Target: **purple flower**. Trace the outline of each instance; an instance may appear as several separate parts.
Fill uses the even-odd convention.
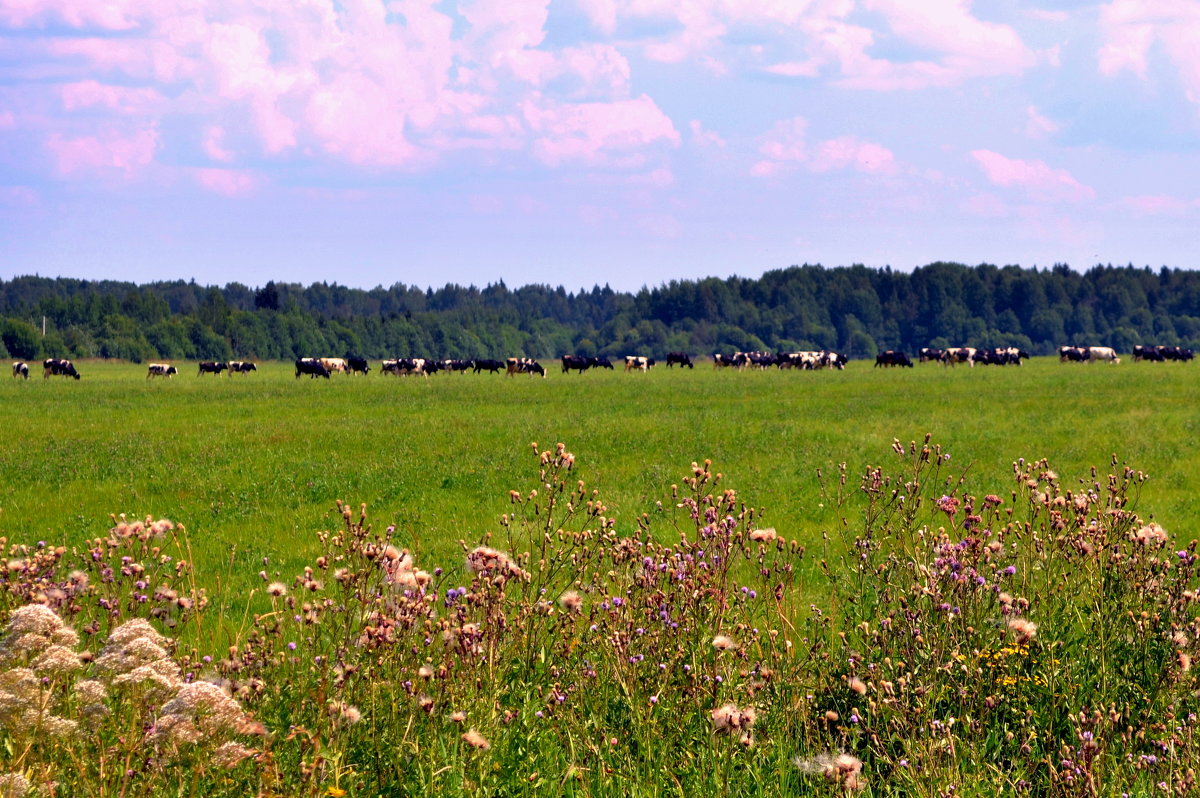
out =
[[[289,650],[293,651],[297,648],[297,644],[293,641],[288,643],[287,646]]]

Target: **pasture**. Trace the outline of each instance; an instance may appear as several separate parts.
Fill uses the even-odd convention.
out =
[[[1139,500],[1168,529],[1189,529],[1200,516],[1200,449],[1196,445],[1200,372],[1193,364],[1065,364],[1039,357],[1023,366],[884,369],[856,360],[843,372],[747,371],[656,368],[645,374],[598,370],[564,374],[550,361],[547,378],[467,373],[398,378],[379,376],[377,362],[369,376],[295,379],[291,363],[265,363],[252,375],[197,376],[195,363],[179,363],[178,377],[146,380],[145,366],[110,362],[79,363],[83,380],[0,380],[0,414],[6,434],[0,444],[0,533],[10,541],[78,544],[107,530],[109,513],[172,518],[189,528],[200,573],[245,584],[269,557],[270,571],[288,579],[313,551],[315,532],[330,527],[335,499],[368,504],[375,525],[396,524],[406,545],[438,561],[457,560],[457,543],[496,530],[511,488],[530,489],[529,444],[565,442],[577,456],[576,474],[600,494],[622,528],[630,528],[639,514],[670,510],[669,492],[696,461],[710,460],[747,504],[762,508],[780,532],[814,545],[838,519],[816,476],[819,469],[831,478],[844,461],[853,481],[866,465],[884,461],[893,437],[907,443],[931,432],[952,456],[947,472],[964,476],[967,490],[1005,493],[1010,487],[1013,460],[1047,457],[1062,476],[1082,476],[1091,465],[1107,467],[1112,455],[1151,476]]]
[[[617,371],[530,378],[488,375],[294,380],[290,364],[265,364],[256,375],[200,378],[182,363],[177,378],[147,380],[142,366],[82,362],[83,380],[14,380],[0,385],[5,437],[0,454],[0,530],[11,546],[0,599],[0,699],[0,790],[13,795],[53,783],[62,795],[202,794],[263,796],[845,794],[925,796],[1019,794],[1194,794],[1200,752],[1196,542],[1195,371],[1175,364],[1065,365],[1044,358],[1019,367],[875,369],[859,361],[843,372]],[[108,513],[171,518],[188,526],[187,538],[162,527],[109,530]],[[881,464],[870,493],[858,490],[860,473]],[[389,523],[410,557],[377,537]],[[606,506],[585,514],[579,509],[595,489]],[[366,502],[374,532],[357,517]]]

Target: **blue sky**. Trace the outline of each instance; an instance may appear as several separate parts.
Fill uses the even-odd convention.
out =
[[[904,271],[935,260],[1087,268],[1098,262],[1193,268],[1200,192],[1200,1],[1122,0],[1104,3],[941,0],[211,0],[0,0],[0,274],[150,280],[337,282],[355,286],[506,282],[631,289],[681,278],[746,275],[800,263],[887,265]]]

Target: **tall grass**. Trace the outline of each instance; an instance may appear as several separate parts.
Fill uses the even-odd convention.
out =
[[[1192,794],[1196,788],[1197,549],[1131,509],[1149,484],[1144,473],[1115,461],[1064,478],[1044,459],[1010,461],[1009,474],[981,491],[970,488],[958,456],[926,436],[879,453],[881,466],[824,470],[817,493],[839,521],[811,545],[783,532],[707,461],[695,462],[666,487],[654,512],[620,515],[592,480],[589,464],[562,445],[525,447],[493,531],[462,535],[453,559],[416,554],[403,527],[371,524],[368,506],[340,503],[333,528],[314,534],[314,557],[280,580],[263,568],[256,579],[269,606],[243,617],[192,559],[191,534],[169,521],[119,519],[83,548],[12,543],[0,601],[0,718],[0,794],[119,795],[693,795],[697,794],[1042,795]]]

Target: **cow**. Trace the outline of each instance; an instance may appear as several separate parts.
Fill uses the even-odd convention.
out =
[[[358,373],[368,375],[370,371],[370,367],[369,363],[365,358],[353,357],[346,357],[345,362],[347,367],[348,373],[352,375]]]
[[[345,373],[349,374],[347,363],[344,358],[327,358],[319,358],[318,360],[325,369],[331,373],[336,372]]]
[[[228,365],[229,376],[232,376],[235,372],[238,373],[245,374],[253,371],[257,371],[256,365],[252,362],[246,361],[231,361]]]
[[[29,371],[28,364],[22,361],[12,362],[12,373],[14,378],[20,377],[27,380],[29,377]]]
[[[590,357],[589,361],[591,368],[604,368],[610,370],[614,370],[614,366],[607,357],[603,356],[597,357]]]
[[[1087,348],[1088,356],[1088,363],[1092,362],[1103,361],[1112,364],[1120,364],[1120,359],[1112,347],[1093,346]]]
[[[666,357],[666,364],[668,368],[672,368],[675,364],[679,364],[681,367],[685,366],[690,369],[694,368],[694,364],[691,357],[687,353],[681,352],[669,352]]]
[[[1186,362],[1194,359],[1194,351],[1188,348],[1176,346],[1168,346],[1166,347],[1159,347],[1166,359],[1182,362]]]
[[[472,361],[473,365],[473,372],[478,373],[485,370],[491,373],[498,373],[505,367],[505,363],[501,361],[493,359],[476,359]]]
[[[1082,362],[1087,361],[1089,357],[1088,348],[1075,346],[1059,346],[1058,353],[1060,359],[1060,363],[1077,362]]]
[[[632,370],[637,371],[645,372],[655,365],[655,359],[644,356],[625,356],[625,371],[628,372]]]
[[[472,361],[468,360],[454,359],[444,359],[439,364],[440,368],[448,373],[457,372],[464,375],[467,370],[472,369]]]
[[[565,355],[561,357],[562,372],[566,373],[571,370],[576,370],[581,373],[592,367],[592,358],[573,355]]]
[[[840,353],[832,351],[822,351],[820,361],[820,367],[827,368],[833,368],[843,371],[849,359]]]
[[[326,379],[330,379],[330,372],[318,359],[312,358],[300,358],[295,361],[295,377],[298,379],[303,375],[307,374],[312,378],[322,377]]]
[[[505,362],[507,376],[513,376],[519,373],[538,374],[545,378],[546,374],[545,370],[535,359],[523,357],[508,357]]]
[[[43,375],[44,379],[53,375],[69,377],[79,380],[81,376],[70,360],[54,358],[49,358],[43,361],[44,372]]]
[[[948,348],[944,350],[941,360],[942,364],[952,366],[958,363],[965,363],[974,368],[977,351],[974,347],[959,347],[957,348]]]
[[[230,364],[223,362],[200,362],[198,365],[198,377],[206,373],[210,373],[219,375],[222,371],[230,368]]]
[[[1173,346],[1134,345],[1133,350],[1133,361],[1146,360],[1153,362],[1178,361],[1185,362],[1194,358],[1192,350],[1183,347]]]
[[[796,352],[780,352],[774,358],[774,362],[780,369],[789,368],[811,370],[819,368],[821,360],[821,351],[798,351]]]
[[[1022,358],[1028,358],[1029,354],[1015,347],[999,347],[991,349],[982,349],[977,352],[975,360],[982,365],[1007,365],[1012,364],[1021,365]]]
[[[153,377],[162,377],[169,378],[178,372],[176,367],[170,364],[162,363],[152,363],[148,365],[147,381]]]
[[[423,358],[401,358],[392,360],[384,360],[381,367],[381,373],[385,375],[402,376],[409,376],[418,374],[426,377],[435,370],[434,363]]]
[[[903,351],[887,350],[876,355],[875,367],[904,367],[913,368],[914,364]]]
[[[919,350],[919,362],[941,361],[942,357],[945,352],[943,348],[924,347]]]

